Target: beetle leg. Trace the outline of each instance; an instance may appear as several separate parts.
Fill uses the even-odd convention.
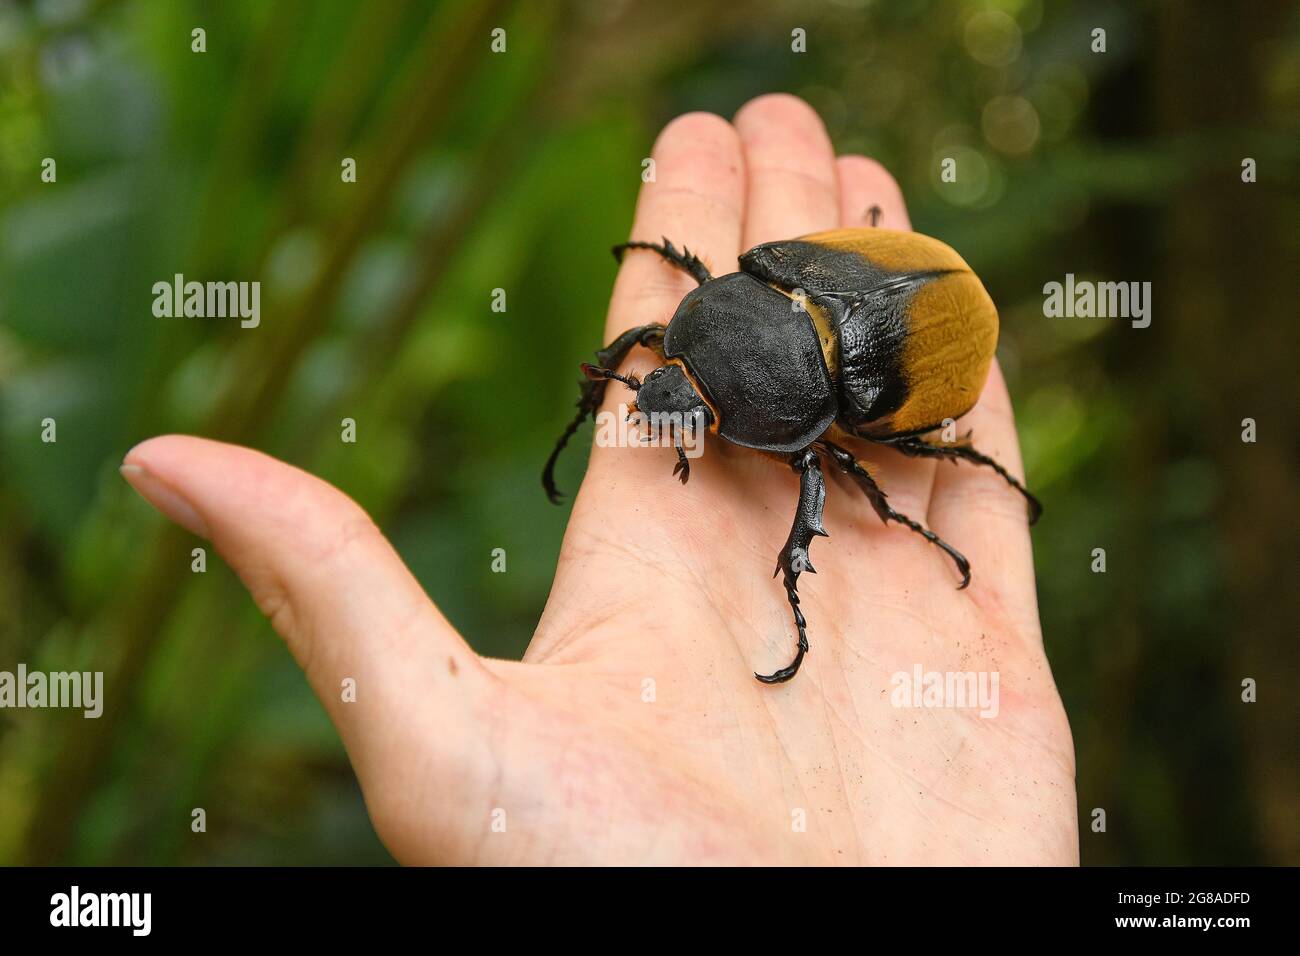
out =
[[[825,483],[816,452],[809,448],[794,455],[791,461],[792,468],[800,475],[800,494],[797,512],[788,538],[778,557],[776,573],[784,573],[783,582],[798,631],[797,653],[789,665],[769,675],[754,674],[759,681],[770,684],[786,682],[796,674],[809,647],[806,631],[806,621],[800,609],[797,591],[797,580],[801,571],[816,573],[809,559],[809,547],[814,536],[828,536],[822,524],[825,495]]]
[[[1029,524],[1035,524],[1043,512],[1042,505],[1035,496],[1026,489],[1023,484],[992,458],[977,451],[964,440],[955,444],[932,444],[916,436],[879,442],[912,457],[924,457],[945,458],[955,463],[960,459],[990,467],[1010,485],[1023,495],[1029,507]]]
[[[962,582],[958,589],[963,589],[969,585],[971,578],[971,570],[968,560],[958,551],[923,525],[896,511],[888,504],[886,495],[866,468],[847,450],[830,442],[820,442],[843,472],[854,478],[883,522],[894,521],[905,526],[940,548],[953,560],[962,576]]]
[[[867,216],[870,220],[869,225],[872,227],[877,227],[882,214],[881,207],[874,204],[867,209]]]
[[[577,403],[578,413],[562,434],[545,465],[542,478],[543,486],[551,502],[557,504],[561,501],[561,495],[554,482],[554,468],[560,454],[572,436],[586,419],[595,415],[603,400],[608,381],[604,377],[582,381],[580,397]],[[604,348],[596,353],[598,365],[607,368],[617,368],[635,345],[643,345],[663,357],[662,343],[666,325],[655,323],[629,329]]]
[[[611,251],[618,262],[622,262],[623,253],[628,249],[648,249],[656,252],[668,262],[688,273],[701,285],[713,278],[703,262],[694,254],[684,247],[680,251],[664,236],[662,245],[643,241],[631,241],[614,246]]]

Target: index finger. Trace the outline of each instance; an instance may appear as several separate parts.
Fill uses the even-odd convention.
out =
[[[715,114],[696,112],[677,117],[662,130],[651,152],[653,179],[642,186],[630,239],[658,243],[667,238],[679,249],[686,247],[704,261],[714,275],[737,271],[745,188],[743,159],[738,135],[730,123]],[[649,250],[627,250],[614,287],[606,328],[606,342],[634,326],[658,322],[666,324],[687,292],[696,285],[693,279]]]
[[[665,126],[652,149],[653,177],[641,189],[630,240],[660,243],[666,238],[679,250],[686,249],[700,258],[714,276],[738,270],[745,184],[744,162],[738,134],[728,121],[712,114],[698,112],[682,115]],[[606,326],[607,343],[632,327],[654,323],[668,324],[685,295],[697,284],[693,278],[649,249],[629,249],[624,253],[613,293]],[[618,495],[632,484],[663,478],[665,463],[672,459],[671,451],[654,448],[630,455],[627,448],[604,448],[597,438],[574,514],[580,520],[599,517],[601,500]],[[625,373],[640,374],[657,363],[644,349],[634,349],[622,367]],[[621,387],[606,389],[603,414],[614,410],[630,394]],[[589,490],[594,477],[603,494],[594,498]]]

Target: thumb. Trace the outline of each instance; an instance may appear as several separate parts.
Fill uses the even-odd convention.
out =
[[[303,471],[249,449],[187,436],[166,436],[145,441],[128,452],[121,470],[128,483],[167,517],[211,542],[237,574],[288,646],[340,732],[363,781],[367,770],[381,771],[410,756],[395,752],[408,732],[418,734],[413,715],[444,730],[438,736],[450,746],[474,746],[473,730],[483,724],[472,715],[492,679],[478,658],[436,608],[367,514],[342,492]],[[447,735],[447,727],[467,732]]]

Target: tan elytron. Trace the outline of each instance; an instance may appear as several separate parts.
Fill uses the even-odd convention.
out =
[[[942,242],[920,234],[879,229],[841,229],[805,236],[800,240],[859,255],[873,267],[893,273],[946,272],[923,283],[912,296],[905,309],[908,330],[899,364],[909,392],[903,405],[889,415],[858,425],[858,430],[873,436],[916,433],[938,427],[946,419],[959,417],[975,404],[986,380],[998,339],[998,313],[982,284],[959,254]]]

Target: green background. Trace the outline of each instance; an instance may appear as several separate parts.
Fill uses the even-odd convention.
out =
[[[916,227],[956,246],[984,279],[1003,315],[1000,354],[1016,403],[1030,482],[1048,509],[1034,536],[1044,633],[1078,746],[1082,860],[1107,864],[1300,862],[1297,627],[1297,318],[1293,295],[1300,257],[1300,19],[1293,3],[988,2],[679,3],[0,1],[0,669],[106,670],[107,710],[98,721],[58,711],[0,710],[0,863],[387,863],[339,742],[284,647],[215,554],[203,576],[189,572],[190,537],[165,525],[116,474],[124,452],[145,436],[179,430],[251,444],[334,481],[371,511],[452,622],[486,655],[520,656],[546,598],[566,515],[543,498],[538,471],[575,400],[576,363],[597,349],[614,268],[607,246],[627,236],[643,161],[661,124],[688,109],[732,114],[748,97],[776,90],[804,95],[823,115],[838,149],[878,157],[900,180]],[[151,285],[180,272],[190,279],[261,280],[262,328],[245,332],[232,320],[154,318]],[[1043,285],[1065,276],[1153,283],[1153,325],[1042,316]],[[584,455],[562,462],[562,485],[575,487]],[[942,157],[958,159],[959,183],[940,182]],[[355,446],[338,440],[343,416],[359,422]],[[491,549],[507,550],[509,573],[490,573]],[[207,809],[207,833],[190,832],[190,808]],[[357,159],[358,183],[340,182],[342,157]],[[1259,703],[1241,703],[1242,679],[1259,681]],[[507,53],[490,53],[489,32],[507,29]],[[57,159],[57,183],[40,182],[42,158]],[[1107,809],[1107,833],[1090,831],[1093,807]],[[490,311],[493,288],[508,290],[508,312]],[[1241,182],[1244,157],[1257,160],[1258,183]],[[39,440],[45,417],[57,419],[57,443]],[[1107,549],[1107,573],[1090,572],[1095,547]],[[791,52],[793,28],[807,30],[807,53]],[[1242,419],[1257,421],[1258,442],[1242,442]],[[206,30],[206,53],[191,52],[193,28]],[[1091,52],[1096,27],[1106,29],[1106,53]]]

